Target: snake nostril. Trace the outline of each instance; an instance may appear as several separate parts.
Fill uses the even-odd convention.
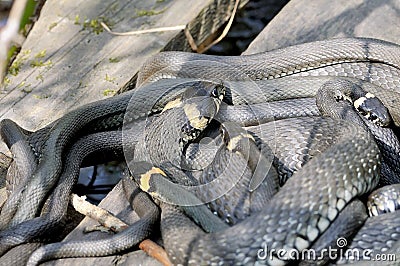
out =
[[[359,108],[359,109],[356,110],[360,113],[358,114],[361,114],[363,116],[368,117],[368,112],[367,112],[364,110]]]

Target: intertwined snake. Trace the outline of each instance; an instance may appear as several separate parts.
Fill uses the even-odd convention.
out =
[[[28,241],[38,235],[30,235],[23,230],[37,214],[49,190],[56,184],[63,165],[62,155],[68,145],[75,137],[120,128],[124,117],[133,123],[160,112],[163,116],[178,106],[180,97],[191,87],[204,80],[230,88],[223,99],[226,103],[240,106],[229,113],[230,106],[218,108],[215,118],[231,117],[244,112],[240,108],[260,104],[254,110],[268,110],[267,115],[256,112],[256,120],[268,121],[279,118],[278,110],[270,110],[262,104],[277,99],[282,100],[301,97],[313,97],[322,85],[334,87],[341,82],[356,83],[370,93],[357,102],[353,101],[353,106],[361,108],[365,116],[380,116],[362,105],[364,101],[372,98],[371,93],[377,96],[387,107],[396,125],[398,125],[398,103],[392,100],[398,93],[400,62],[400,50],[397,45],[377,40],[349,38],[323,41],[295,46],[258,55],[235,57],[218,57],[175,52],[160,54],[144,65],[138,79],[137,88],[132,92],[86,106],[70,113],[41,132],[33,133],[27,138],[31,143],[46,142],[36,148],[42,156],[37,168],[21,193],[21,197],[17,197],[2,210],[2,218],[5,212],[10,223],[3,221],[2,227],[7,229],[0,233],[0,251],[5,252],[14,245]],[[368,123],[380,145],[384,160],[381,173],[388,180],[399,178],[399,147],[397,138],[388,129],[381,133],[380,127],[358,117],[359,122],[339,121],[329,118],[293,118],[293,120],[281,120],[289,125],[313,124],[322,128],[337,127],[336,135],[331,141],[331,146],[305,160],[306,164],[293,175],[273,198],[257,206],[250,204],[237,224],[227,229],[217,226],[216,232],[205,234],[176,208],[166,203],[160,203],[162,210],[161,224],[165,247],[176,264],[251,264],[257,261],[261,263],[282,263],[285,259],[276,256],[262,260],[258,255],[259,249],[265,246],[275,249],[295,249],[300,251],[310,247],[320,235],[324,233],[351,200],[372,190],[378,184],[380,165],[379,152],[374,139],[361,123]],[[150,183],[157,178],[193,185],[193,181],[178,178],[162,170],[162,159],[166,157],[158,153],[169,149],[155,147],[156,138],[161,138],[151,126],[159,124],[154,122],[149,124],[147,142],[152,160],[143,166],[150,168],[138,175],[133,168],[133,174],[143,189],[149,191]],[[205,122],[195,115],[189,117],[189,123],[195,118],[197,122],[178,126],[194,139],[200,132],[197,125],[207,126],[211,119]],[[228,141],[226,145],[229,151],[240,153],[253,175],[257,168],[251,166],[251,157],[244,146],[229,148],[232,143]],[[305,115],[316,114],[315,99],[299,105],[306,110]],[[255,144],[257,133],[247,129],[251,133],[238,134],[247,137],[246,145]],[[46,245],[35,253],[31,262],[39,261],[45,258]],[[188,139],[180,138],[186,141],[179,143],[166,138],[166,144],[172,148],[187,144]],[[310,77],[320,75],[346,76],[345,81],[337,81],[327,77]],[[184,212],[196,219],[197,209],[184,208]],[[306,83],[308,91],[285,86]],[[52,246],[60,249],[58,257],[72,256],[68,253],[62,253],[62,246]],[[352,118],[349,110],[335,118]],[[264,85],[260,80],[270,80],[278,85]],[[153,196],[166,196],[155,190]],[[349,104],[345,103],[342,110],[348,110]],[[147,189],[141,177],[147,178]],[[246,118],[239,118],[239,122],[247,122]],[[189,115],[183,104],[184,114]],[[299,76],[310,76],[302,80]],[[147,173],[150,169],[160,169]]]

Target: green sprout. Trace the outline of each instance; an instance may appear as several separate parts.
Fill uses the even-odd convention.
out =
[[[23,81],[16,87],[21,88],[22,88],[21,91],[28,94],[28,93],[32,92],[33,88],[32,90],[30,82],[29,84],[25,84],[27,83],[24,81]]]
[[[28,57],[31,52],[31,50],[27,49],[29,50],[22,50],[19,55],[13,62],[9,68],[8,71],[9,74],[16,76],[19,72],[22,65],[28,58]]]
[[[136,13],[136,17],[148,16],[152,16],[157,15],[163,13],[166,9],[167,8],[161,10],[157,10],[159,11],[153,9],[149,10],[137,10]]]
[[[120,62],[120,58],[116,57],[114,58],[110,57],[109,60],[110,63],[116,63]]]
[[[54,22],[50,24],[48,28],[49,32],[51,30],[59,24],[56,22]]]
[[[80,25],[80,16],[78,15],[76,15],[74,19],[74,24],[76,25]]]
[[[41,51],[36,54],[35,54],[34,58],[42,58],[46,56],[46,49],[45,49]]]
[[[114,78],[113,78],[107,74],[106,73],[105,80],[109,82],[112,82],[116,79]]]
[[[83,28],[87,30],[89,30],[95,33],[96,34],[98,34],[104,31],[104,30],[100,23],[103,22],[107,24],[104,18],[102,17],[98,17],[100,18],[92,19],[86,19],[83,24]]]
[[[9,77],[5,76],[3,82],[3,83],[5,87],[9,85],[11,83],[11,79]]]
[[[24,88],[23,87],[22,92],[27,93],[27,94],[32,92],[33,89],[28,86]]]
[[[115,90],[111,89],[107,89],[103,91],[103,95],[106,96],[111,96],[115,94],[117,92]]]
[[[40,60],[36,59],[38,60],[33,60],[30,62],[30,66],[33,67],[42,67],[44,66],[48,68],[49,69],[52,65],[53,67],[53,64],[51,60],[46,60],[48,61],[43,62],[43,60]]]
[[[40,74],[36,76],[36,80],[39,80],[43,82],[44,80],[44,78],[42,74]]]

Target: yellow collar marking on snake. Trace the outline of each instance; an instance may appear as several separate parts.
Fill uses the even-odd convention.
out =
[[[349,97],[345,95],[343,95],[343,99],[349,101],[347,102],[353,103],[352,99]]]
[[[251,140],[255,141],[252,135],[247,133],[245,134],[241,134],[230,139],[227,145],[228,150],[232,151],[236,148],[238,144],[243,138],[247,138]]]
[[[187,104],[183,106],[185,114],[189,120],[191,126],[195,128],[200,130],[204,129],[207,125],[209,120],[205,117],[201,115],[195,103],[191,104]]]
[[[163,172],[160,168],[154,167],[153,166],[150,170],[140,176],[140,188],[144,191],[148,192],[150,188],[150,179],[153,174],[160,174],[164,176],[166,176],[165,172]]]
[[[177,99],[171,101],[166,104],[162,111],[162,112],[166,112],[165,111],[173,108],[178,107],[182,104],[182,102],[181,98],[177,98]]]
[[[371,93],[367,92],[369,93],[366,93],[365,97],[368,98],[375,98],[375,95]]]
[[[360,108],[360,107],[364,102],[367,99],[371,98],[375,98],[375,95],[371,93],[366,93],[366,95],[357,99],[358,100],[354,101],[354,106],[356,109]]]

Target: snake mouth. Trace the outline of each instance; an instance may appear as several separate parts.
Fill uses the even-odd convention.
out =
[[[354,101],[354,106],[361,115],[375,124],[382,127],[386,127],[390,125],[392,120],[389,112],[386,107],[385,109],[383,104],[374,94],[370,93],[366,93],[365,96],[360,97]]]

